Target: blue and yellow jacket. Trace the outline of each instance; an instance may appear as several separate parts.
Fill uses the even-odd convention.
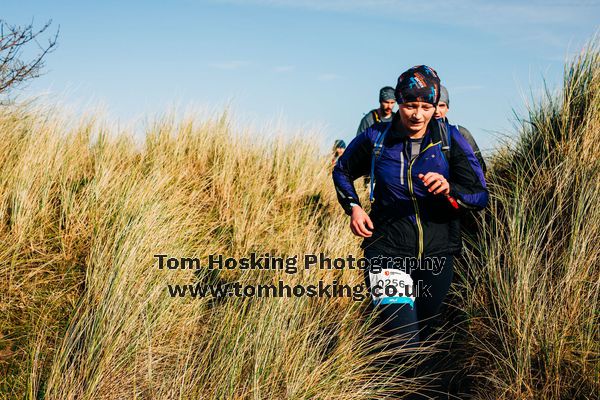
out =
[[[422,142],[419,154],[411,161],[409,140],[399,120],[399,116],[395,115],[393,121],[374,124],[352,140],[334,167],[332,175],[338,199],[346,214],[351,215],[352,203],[361,204],[353,183],[359,177],[370,173],[373,145],[379,133],[389,127],[374,169],[375,185],[370,217],[374,226],[373,235],[363,241],[361,248],[377,249],[391,255],[414,256],[430,256],[460,253],[462,247],[459,217],[467,209],[480,210],[486,207],[488,202],[488,192],[482,169],[471,147],[455,126],[446,123],[450,145],[447,158],[442,150],[441,130],[437,120],[432,118]],[[417,175],[435,171],[444,176],[450,184],[450,195],[455,198],[460,206],[458,210],[454,209],[444,195],[435,195],[429,192]]]

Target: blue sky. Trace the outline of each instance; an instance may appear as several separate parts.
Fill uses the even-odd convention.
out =
[[[559,87],[565,58],[580,50],[598,29],[600,18],[600,0],[514,1],[447,0],[443,1],[346,0],[152,1],[107,1],[99,2],[67,1],[10,2],[2,5],[2,18],[11,24],[24,24],[33,20],[38,26],[51,17],[54,29],[60,24],[59,46],[46,60],[46,73],[19,92],[24,96],[49,93],[48,100],[56,99],[76,107],[90,107],[101,102],[112,120],[126,122],[163,112],[174,105],[183,108],[191,106],[219,109],[229,103],[238,119],[261,124],[281,117],[289,126],[302,129],[315,126],[321,129],[327,145],[337,138],[351,140],[364,113],[376,107],[379,87],[394,85],[399,73],[414,65],[426,64],[435,68],[451,93],[450,119],[469,128],[483,149],[493,148],[498,133],[510,133],[513,108],[520,112],[527,97],[541,89],[543,77],[551,89]]]

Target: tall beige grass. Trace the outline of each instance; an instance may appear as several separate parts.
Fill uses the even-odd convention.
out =
[[[206,121],[164,118],[148,129],[144,143],[139,147],[131,134],[116,132],[92,116],[75,123],[59,110],[42,108],[33,104],[0,109],[0,345],[0,398],[16,399],[377,399],[396,389],[414,390],[419,382],[401,377],[403,364],[392,373],[379,373],[373,363],[370,322],[362,312],[365,304],[348,299],[288,298],[198,299],[169,297],[167,283],[221,282],[268,283],[283,279],[288,284],[325,282],[362,283],[361,271],[302,271],[295,275],[271,271],[159,271],[154,254],[205,259],[210,253],[242,258],[252,252],[295,256],[319,251],[333,257],[359,253],[359,240],[351,234],[332,187],[328,158],[317,154],[316,138],[239,134],[225,115]],[[598,48],[593,45],[565,69],[565,89],[532,107],[516,142],[497,152],[489,177],[492,200],[479,236],[472,238],[467,264],[472,273],[462,281],[462,305],[468,316],[470,366],[474,370],[477,399],[591,399],[599,392],[598,297],[600,290],[600,183],[599,179],[600,79]]]
[[[230,271],[218,273],[158,270],[154,254],[205,259],[210,253],[242,258],[252,252],[296,256],[320,251],[330,256],[357,254],[359,240],[353,238],[332,191],[328,158],[315,153],[315,140],[235,134],[226,117],[204,122],[166,118],[149,128],[144,145],[137,147],[131,135],[110,133],[102,123],[92,118],[76,123],[64,120],[58,111],[24,106],[0,110],[0,180],[1,234],[0,265],[2,318],[0,322],[0,392],[5,398],[54,399],[237,399],[308,398],[337,399],[376,398],[404,381],[391,375],[381,376],[370,366],[374,356],[369,355],[368,332],[359,304],[349,299],[286,298],[282,299],[230,298],[223,301],[169,297],[166,285],[192,283],[201,280],[267,283],[283,279],[289,284],[327,282],[362,283],[361,271],[326,272],[314,269],[291,275],[282,272]]]
[[[479,365],[487,368],[480,375],[480,397],[492,399],[558,399],[597,398],[600,392],[600,333],[599,329],[600,255],[600,55],[597,41],[593,41],[580,55],[566,65],[563,89],[557,94],[550,93],[529,107],[529,115],[522,119],[518,138],[495,154],[493,168],[488,178],[492,199],[483,227],[483,233],[475,239],[468,263],[474,270],[466,285],[464,304],[471,317],[471,329]]]

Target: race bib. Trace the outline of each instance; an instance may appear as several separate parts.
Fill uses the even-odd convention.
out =
[[[369,271],[369,275],[371,287],[371,295],[374,304],[394,304],[405,303],[410,304],[414,309],[414,302],[415,298],[414,294],[413,281],[409,274],[399,269],[383,269],[377,273]],[[410,297],[405,295],[410,293]]]

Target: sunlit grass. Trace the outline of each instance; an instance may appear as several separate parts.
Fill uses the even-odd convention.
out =
[[[393,375],[378,375],[371,365],[375,356],[369,354],[369,329],[362,315],[362,304],[348,299],[285,299],[231,298],[215,303],[208,299],[170,298],[165,287],[169,283],[191,283],[208,278],[207,270],[158,270],[154,254],[205,259],[210,253],[240,258],[249,254],[299,255],[320,252],[333,256],[357,253],[359,240],[353,237],[331,191],[329,160],[314,152],[316,140],[234,134],[226,117],[207,122],[162,120],[150,128],[145,143],[139,148],[131,136],[111,134],[100,121],[88,120],[66,131],[58,113],[35,107],[3,109],[0,114],[0,129],[5,137],[0,147],[1,211],[2,215],[0,273],[3,318],[0,322],[0,393],[7,398],[83,399],[116,398],[339,398],[374,398],[404,381]],[[362,283],[361,271],[321,271],[315,268],[292,275],[279,271],[221,271],[211,280],[269,284],[283,278],[288,284],[325,282]]]
[[[600,126],[600,56],[596,42],[565,67],[564,87],[558,96],[551,94],[530,107],[529,115],[522,119],[520,135],[515,142],[495,155],[494,166],[488,178],[492,199],[480,236],[475,241],[469,264],[476,267],[475,279],[468,280],[464,305],[472,316],[479,318],[473,325],[473,338],[486,369],[481,374],[481,398],[525,398],[550,399],[594,398],[600,391],[599,331],[600,259]]]
[[[400,377],[409,366],[401,364],[386,373],[377,370],[369,316],[364,314],[365,303],[345,298],[228,298],[220,301],[169,297],[167,283],[224,282],[273,283],[281,279],[289,283],[363,283],[362,271],[301,270],[296,274],[274,271],[158,270],[154,254],[205,259],[210,253],[242,258],[253,252],[284,256],[323,252],[331,257],[362,254],[335,197],[330,174],[330,159],[318,153],[319,133],[267,136],[255,131],[240,133],[225,114],[209,120],[163,118],[150,127],[141,147],[129,133],[119,133],[94,117],[68,121],[60,111],[33,104],[0,109],[0,348],[0,397],[8,399],[376,399],[401,388],[405,393],[418,389],[420,381]],[[600,67],[597,47],[592,46],[566,68],[564,90],[533,105],[514,143],[496,152],[488,178],[492,198],[489,210],[482,216],[481,235],[471,238],[467,258],[471,274],[466,278],[464,265],[458,267],[460,304],[469,317],[464,327],[469,334],[469,370],[474,374],[477,399],[555,399],[590,398],[599,392],[598,304],[600,289],[600,144]]]

